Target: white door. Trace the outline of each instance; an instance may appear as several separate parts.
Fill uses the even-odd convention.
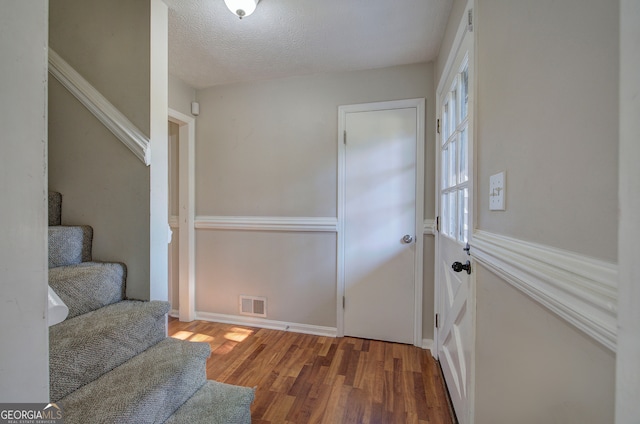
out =
[[[416,216],[416,188],[419,127],[418,108],[390,102],[385,109],[343,111],[346,143],[342,143],[344,162],[344,201],[343,205],[344,263],[344,335],[411,344],[415,343],[417,245]]]
[[[437,353],[458,420],[464,424],[471,422],[472,402],[473,350],[475,329],[475,295],[471,259],[464,249],[472,236],[473,184],[472,92],[473,35],[466,30],[450,68],[439,87],[438,95],[439,115],[438,159],[439,166],[438,187],[439,231],[437,237],[436,275],[438,324],[437,333]]]

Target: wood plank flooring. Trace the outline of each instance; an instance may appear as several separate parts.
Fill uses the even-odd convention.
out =
[[[201,321],[183,323],[174,318],[169,318],[169,335],[178,339],[208,342],[213,352],[207,363],[207,377],[220,382],[257,388],[252,410],[253,424],[362,423],[427,423],[448,424],[453,423],[439,367],[429,352],[413,346],[347,337],[333,338]]]

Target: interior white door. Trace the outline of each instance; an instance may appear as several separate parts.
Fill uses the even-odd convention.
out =
[[[473,35],[466,30],[458,51],[438,93],[440,128],[438,140],[439,174],[438,180],[439,230],[437,237],[437,306],[439,326],[437,330],[437,353],[457,417],[461,424],[472,422],[472,403],[473,349],[475,329],[475,295],[471,259],[464,250],[472,235],[473,221],[473,138],[472,93]]]
[[[412,344],[414,340],[415,276],[416,254],[416,158],[418,127],[416,107],[368,111],[348,112],[345,117],[346,142],[345,146],[344,259],[344,335]]]

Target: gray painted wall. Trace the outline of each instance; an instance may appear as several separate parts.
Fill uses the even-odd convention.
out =
[[[133,298],[149,299],[150,295],[150,219],[149,215],[150,195],[150,169],[141,162],[94,117],[53,79],[50,84],[50,103],[49,187],[63,194],[63,224],[88,224],[94,227],[94,258],[100,260],[125,262],[128,270],[127,295]],[[120,0],[116,2],[86,2],[79,0],[58,0],[50,3],[50,33],[51,47],[69,63],[140,129],[146,134],[150,135],[150,2]]]
[[[607,0],[565,0],[561,2],[541,1],[525,5],[518,2],[480,1],[478,6],[478,119],[477,134],[479,147],[477,173],[478,203],[477,226],[482,229],[537,243],[545,244],[613,262],[617,261],[618,69],[618,4]],[[507,171],[506,212],[489,212],[489,176],[501,170]]]
[[[196,215],[306,217],[335,217],[337,212],[337,109],[339,105],[422,97],[427,99],[425,174],[425,213],[427,218],[434,217],[434,77],[432,64],[419,64],[382,69],[293,78],[215,87],[197,91],[201,112],[197,125],[196,164]],[[196,285],[197,311],[237,314],[237,296],[241,294],[267,296],[269,300],[269,319],[323,326],[336,326],[336,234],[292,233],[273,233],[197,230]],[[427,261],[424,272],[424,338],[433,338],[433,270],[432,261]],[[425,236],[425,252],[433,252],[433,236]]]
[[[0,268],[1,272],[0,309],[0,373],[0,402],[49,402],[47,302],[47,152],[47,53],[48,37],[47,0],[24,1],[1,0],[0,6],[0,71],[0,125],[3,129],[0,145],[0,244]]]
[[[196,99],[196,90],[178,78],[172,75],[169,75],[168,95],[169,107],[188,116],[191,116],[191,102]]]
[[[477,199],[476,228],[616,262],[617,255],[618,23],[617,3],[604,0],[581,0],[522,2],[491,0],[476,0],[475,7],[477,97],[476,134]],[[613,423],[615,355],[486,269],[478,266],[476,270],[477,304],[475,419],[476,424],[511,423]],[[502,170],[507,170],[506,212],[490,212],[488,206],[488,176]],[[466,2],[455,1],[437,65],[438,73],[442,69]]]
[[[640,156],[640,122],[638,118],[640,114],[640,39],[640,2],[632,0],[622,0],[620,4],[620,83],[619,91],[620,111],[620,136],[619,155],[620,159],[619,186],[620,215],[619,236],[619,283],[617,359],[616,366],[616,424],[624,424],[636,421],[640,415],[640,360],[640,307],[640,288],[638,281],[637,259],[640,252],[640,247],[637,242],[640,237],[640,224],[637,213],[640,209],[640,168],[637,161]]]

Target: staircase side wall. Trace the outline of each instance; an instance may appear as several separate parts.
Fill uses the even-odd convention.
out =
[[[150,298],[150,168],[145,166],[92,115],[55,80],[51,78],[49,89],[49,138],[49,187],[63,194],[62,224],[88,224],[94,227],[93,255],[96,260],[125,262],[128,268],[127,297],[145,299]],[[150,1],[115,0],[108,2],[87,2],[80,0],[57,0],[50,3],[50,46],[97,89],[147,136],[151,133],[150,107]]]
[[[47,146],[47,105],[46,101],[47,55],[47,0],[21,1],[1,0],[0,5],[0,92],[0,125],[2,132],[0,147],[0,312],[0,364],[0,402],[47,402],[49,397],[48,366],[47,289],[47,177],[46,168]]]

